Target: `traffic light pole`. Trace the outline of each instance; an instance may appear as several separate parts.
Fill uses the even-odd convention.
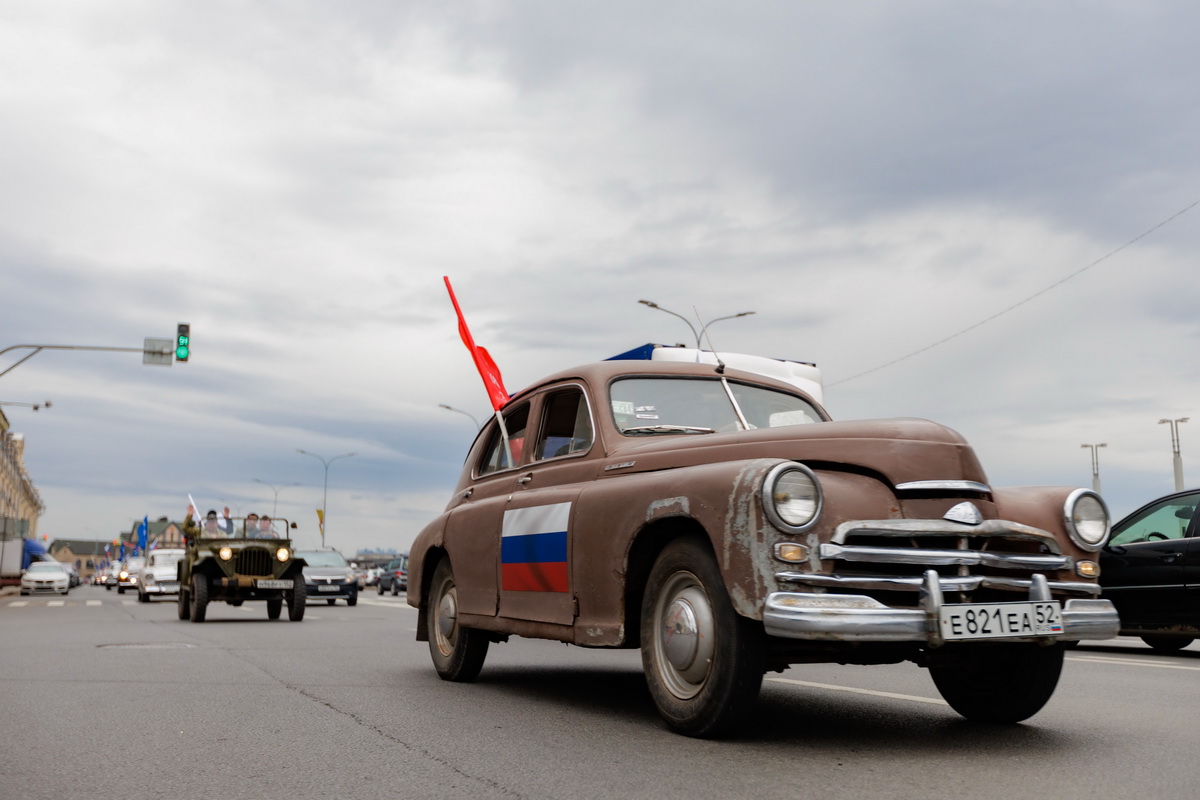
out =
[[[8,347],[0,351],[1,356],[11,351],[23,349],[28,349],[32,351],[7,368],[0,372],[0,378],[43,350],[74,350],[97,351],[126,352],[133,352],[142,353],[146,352],[145,348],[88,346],[50,345],[22,344]]]

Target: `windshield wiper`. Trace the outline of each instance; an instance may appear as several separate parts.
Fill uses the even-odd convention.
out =
[[[693,434],[710,433],[715,433],[715,429],[699,426],[677,425],[663,425],[637,426],[623,429],[623,433],[630,434],[677,433]]]

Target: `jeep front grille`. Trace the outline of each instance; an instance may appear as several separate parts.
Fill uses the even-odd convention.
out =
[[[272,555],[270,551],[260,548],[248,548],[239,552],[236,557],[235,570],[237,574],[253,576],[269,576],[273,574],[272,567]]]
[[[987,520],[971,526],[944,520],[890,520],[843,522],[835,532],[831,542],[819,544],[817,554],[823,571],[810,573],[791,570],[775,573],[779,581],[845,591],[854,590],[870,594],[883,593],[876,599],[894,601],[896,592],[920,593],[926,570],[934,570],[939,576],[942,590],[975,602],[1010,598],[1012,593],[1029,594],[1033,574],[1051,576],[1074,567],[1074,558],[1060,553],[1058,542],[1046,531],[1002,520]],[[1095,582],[1048,580],[1051,591],[1095,595],[1101,590]]]

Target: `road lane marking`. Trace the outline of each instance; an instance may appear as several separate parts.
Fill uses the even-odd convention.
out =
[[[65,601],[59,600],[47,601],[47,606],[52,607],[60,607],[65,606]]]
[[[15,601],[8,603],[9,607],[23,607],[28,605],[30,601]]]
[[[1092,656],[1071,656],[1066,660],[1083,662],[1143,666],[1190,671],[1200,671],[1200,667],[1163,663],[1151,659]]]
[[[948,705],[944,700],[940,699],[886,692],[838,685],[834,685],[783,678],[768,677],[767,681],[791,684],[801,686],[887,698],[947,706]]]
[[[391,602],[361,598],[361,596],[358,602],[362,604],[380,607],[385,607],[399,609],[406,609],[417,610],[408,605],[406,602]]]
[[[101,606],[103,601],[96,600],[90,600],[86,601],[86,606]]]

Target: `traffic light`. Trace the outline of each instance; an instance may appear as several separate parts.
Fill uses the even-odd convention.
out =
[[[179,323],[177,327],[177,335],[175,341],[175,360],[178,362],[187,362],[190,355],[190,324],[186,323]]]

